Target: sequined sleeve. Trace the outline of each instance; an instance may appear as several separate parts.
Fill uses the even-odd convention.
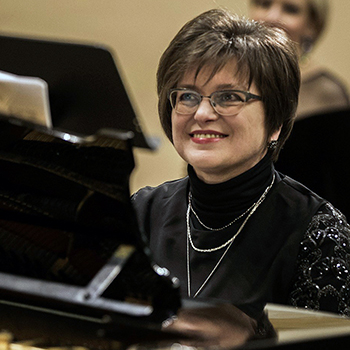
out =
[[[343,215],[331,205],[328,203],[322,207],[312,219],[309,225],[301,245],[297,263],[297,269],[296,274],[288,302],[293,306],[333,312],[350,317],[350,227]]]

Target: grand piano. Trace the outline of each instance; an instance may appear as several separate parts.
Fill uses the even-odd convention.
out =
[[[350,323],[336,316],[308,313],[271,305],[266,309],[272,323],[270,333],[257,337],[250,334],[251,324],[249,319],[232,306],[232,313],[222,319],[224,305],[217,301],[181,300],[179,282],[171,272],[154,262],[145,237],[138,227],[130,201],[129,178],[134,168],[133,147],[155,149],[156,141],[145,137],[118,71],[115,58],[106,47],[3,36],[0,37],[0,221],[0,329],[0,345],[7,349],[41,348],[140,349],[185,347],[254,349],[297,348],[319,349],[321,344],[336,344],[338,349],[348,348],[350,343]],[[330,325],[341,332],[321,332],[324,336],[280,338],[288,328],[281,320],[306,318],[311,325],[315,320],[329,330]],[[170,326],[183,318],[196,321],[208,328],[191,331]]]

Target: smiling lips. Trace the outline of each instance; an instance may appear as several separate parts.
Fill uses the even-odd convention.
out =
[[[193,141],[197,143],[215,142],[228,136],[228,135],[223,134],[221,133],[210,131],[202,131],[200,132],[196,131],[192,133],[191,132],[190,136],[192,140]]]

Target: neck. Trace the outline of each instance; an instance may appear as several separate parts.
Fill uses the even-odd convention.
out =
[[[209,169],[209,170],[201,168],[193,168],[198,178],[202,181],[207,184],[218,184],[226,182],[237,177],[253,168],[266,156],[266,152],[259,157],[261,158],[255,159],[248,163],[246,161],[243,166],[238,166],[233,169],[230,168],[226,169],[222,168],[218,169]]]
[[[266,155],[258,164],[244,173],[227,181],[214,184],[209,184],[201,180],[190,165],[188,168],[190,183],[190,189],[193,196],[192,205],[200,218],[205,218],[207,225],[213,227],[220,227],[222,222],[225,224],[233,219],[230,218],[239,215],[249,208],[261,195],[272,180],[274,169],[270,156]]]

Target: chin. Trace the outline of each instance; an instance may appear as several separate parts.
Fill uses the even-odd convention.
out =
[[[219,155],[210,155],[203,153],[202,153],[198,155],[190,155],[188,158],[188,163],[192,165],[194,167],[209,169],[215,168],[221,165],[222,163],[219,158]]]
[[[190,162],[194,169],[198,169],[198,171],[204,172],[209,174],[212,173],[218,173],[223,171],[226,167],[216,159],[212,161],[205,160],[207,161],[194,161]]]

